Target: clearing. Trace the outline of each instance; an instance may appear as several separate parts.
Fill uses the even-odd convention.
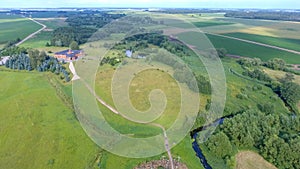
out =
[[[268,162],[262,157],[258,154],[254,152],[250,151],[240,151],[236,156],[236,169],[277,169],[275,166]]]

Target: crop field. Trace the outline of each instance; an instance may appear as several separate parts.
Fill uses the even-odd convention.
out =
[[[236,169],[276,169],[276,167],[270,163],[268,162],[262,157],[258,154],[254,152],[248,151],[240,151],[236,156]]]
[[[40,29],[41,27],[41,26],[25,18],[12,18],[4,19],[3,16],[0,20],[0,44],[3,44],[9,41],[15,40],[18,38],[22,39],[29,35],[30,34]]]
[[[288,63],[295,64],[299,63],[300,55],[295,54],[270,48],[257,45],[244,42],[232,39],[229,39],[224,37],[220,37],[215,35],[207,34],[207,36],[215,47],[216,48],[225,48],[228,52],[229,54],[242,56],[244,57],[248,57],[255,58],[253,57],[259,58],[264,61],[266,61],[275,58],[280,58],[284,60]]]
[[[229,18],[217,16],[215,17],[204,16],[200,17],[188,17],[188,21],[197,23],[201,26],[199,28],[204,31],[207,32],[219,34],[224,34],[230,36],[246,39],[268,44],[282,47],[295,50],[299,50],[299,43],[300,37],[299,33],[300,29],[300,24],[295,22],[274,21],[247,19]],[[219,25],[206,27],[206,23],[219,23]],[[232,23],[230,24],[221,24],[223,23]],[[201,25],[205,25],[202,28]]]
[[[249,40],[262,43],[268,44],[289,49],[300,51],[300,47],[299,45],[300,43],[300,39],[293,39],[281,38],[266,36],[257,35],[253,34],[241,33],[229,33],[225,34],[222,34],[227,36],[234,37]]]
[[[235,23],[225,22],[212,22],[214,21],[207,22],[203,21],[201,22],[195,22],[193,23],[195,26],[200,28],[205,27],[217,26],[224,25],[230,25]]]
[[[59,27],[62,27],[67,25],[64,18],[38,18],[37,21],[47,26],[46,30],[43,31],[39,33],[32,38],[20,45],[21,47],[38,49],[41,50],[48,52],[51,51],[52,53],[67,49],[64,47],[53,47],[55,46],[46,47],[46,42],[50,43],[50,41],[52,34],[53,30]],[[51,55],[53,54],[49,53],[47,54]]]
[[[58,97],[55,90],[48,82],[44,74],[32,72],[10,72],[0,71],[0,81],[6,83],[2,83],[0,98],[0,151],[0,168],[12,168],[10,169],[21,168],[25,169],[40,168],[58,169],[65,168],[88,168],[94,165],[95,156],[100,149],[88,138],[76,119],[72,111],[67,107],[62,102]]]

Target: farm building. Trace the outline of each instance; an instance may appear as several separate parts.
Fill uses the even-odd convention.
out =
[[[63,61],[63,60],[68,62],[69,61],[74,61],[76,60],[83,55],[83,51],[81,50],[73,50],[67,49],[69,50],[66,50],[54,53],[54,57],[61,61]]]

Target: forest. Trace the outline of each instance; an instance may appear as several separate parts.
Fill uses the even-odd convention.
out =
[[[90,37],[100,28],[114,20],[119,18],[125,16],[125,14],[109,14],[102,12],[100,13],[79,13],[68,17],[66,21],[69,25],[65,27],[60,27],[54,30],[50,41],[51,43],[46,45],[49,46],[60,46],[67,47],[72,43],[70,42],[75,41],[79,44],[82,44],[87,42]]]

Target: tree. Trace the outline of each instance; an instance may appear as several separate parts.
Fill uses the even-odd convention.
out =
[[[225,158],[226,156],[230,156],[232,154],[233,150],[232,151],[232,146],[227,135],[222,132],[220,132],[216,134],[211,136],[206,144],[210,151],[211,151],[218,157]]]
[[[71,50],[79,50],[79,46],[77,42],[76,41],[72,41],[69,47],[70,47]]]
[[[220,49],[216,49],[219,57],[222,58],[224,58],[227,54],[227,50],[224,48],[218,48]]]
[[[300,98],[300,86],[298,84],[291,82],[284,82],[280,90],[281,97],[288,103],[291,104],[297,104],[299,102]]]

